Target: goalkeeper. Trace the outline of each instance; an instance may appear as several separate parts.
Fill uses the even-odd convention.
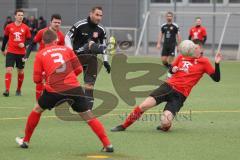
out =
[[[103,12],[102,7],[98,6],[91,9],[90,14],[87,18],[88,19],[81,20],[74,24],[72,27],[68,32],[65,37],[65,45],[73,49],[78,57],[79,60],[83,67],[84,71],[85,94],[87,98],[87,100],[89,104],[86,106],[89,106],[91,110],[93,106],[94,97],[93,99],[93,93],[94,85],[96,80],[98,68],[98,63],[96,54],[98,53],[103,54],[103,58],[104,60],[103,64],[109,74],[111,70],[111,69],[110,65],[108,61],[108,58],[106,54],[104,54],[104,51],[106,47],[106,33],[104,29],[100,24],[101,21],[103,16]]]
[[[216,82],[220,82],[220,69],[219,64],[222,58],[221,54],[217,53],[215,57],[215,70],[208,59],[202,55],[202,42],[199,40],[195,40],[195,45],[191,40],[186,40],[181,43],[179,47],[181,53],[175,60],[170,68],[170,72],[174,75],[170,78],[158,88],[151,93],[149,97],[146,98],[144,102],[143,102],[133,110],[127,118],[124,123],[110,130],[114,132],[119,131],[123,131],[136,121],[138,119],[139,119],[144,112],[159,104],[163,102],[167,102],[162,115],[161,116],[161,125],[157,127],[157,130],[167,131],[170,129],[173,120],[176,114],[182,107],[184,102],[190,93],[192,88],[196,85],[205,72]],[[191,47],[187,48],[187,52],[185,49],[187,42]]]

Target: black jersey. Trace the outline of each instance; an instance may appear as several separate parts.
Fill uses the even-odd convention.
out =
[[[171,44],[172,46],[172,44],[176,45],[177,44],[176,37],[179,32],[179,28],[177,24],[175,23],[167,24],[169,23],[164,23],[161,27],[161,31],[164,36],[164,40],[163,44],[166,45]]]
[[[100,24],[95,24],[92,22],[91,21],[89,16],[88,18],[77,22],[77,23],[74,24],[67,34],[72,40],[73,41],[72,46],[73,46],[73,50],[77,50],[82,47],[91,40],[95,42],[96,43],[105,44],[106,37],[106,33],[103,27],[104,26],[98,25]]]

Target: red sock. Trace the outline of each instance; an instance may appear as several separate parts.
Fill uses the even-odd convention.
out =
[[[5,83],[6,91],[8,91],[9,93],[11,83],[12,75],[11,73],[6,73],[5,76]]]
[[[42,94],[44,88],[44,84],[43,83],[39,83],[37,84],[36,85],[36,98],[37,102],[38,100]]]
[[[139,106],[135,107],[134,109],[127,118],[123,124],[122,124],[124,128],[127,128],[128,127],[141,117],[141,115],[145,112],[141,111],[141,110]]]
[[[41,113],[38,113],[34,111],[33,111],[29,114],[25,129],[25,136],[23,140],[25,142],[29,142],[33,132],[38,123],[40,119]]]
[[[104,128],[100,121],[96,118],[90,120],[89,119],[88,124],[96,135],[98,136],[102,143],[104,147],[105,147],[111,144],[111,143],[108,138]]]
[[[21,88],[23,83],[24,77],[24,73],[18,73],[18,78],[17,91],[21,91]]]

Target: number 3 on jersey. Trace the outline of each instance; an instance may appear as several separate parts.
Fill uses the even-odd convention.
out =
[[[66,64],[63,58],[62,54],[58,53],[54,53],[52,54],[51,55],[52,59],[53,58],[54,63],[60,63],[63,65],[57,69],[56,68],[56,73],[60,73],[65,71],[66,69]]]

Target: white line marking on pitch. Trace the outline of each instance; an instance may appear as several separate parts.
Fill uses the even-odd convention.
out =
[[[226,111],[222,110],[224,111],[190,111],[193,113],[240,113],[240,110],[224,110]],[[0,121],[11,120],[23,120],[28,118],[26,117],[2,117],[4,118],[0,118]],[[123,113],[110,113],[105,115],[102,117],[109,116],[118,116]],[[154,114],[158,115],[162,113],[163,112],[146,112],[148,113],[144,113],[148,115],[151,114],[153,115]],[[41,118],[53,118],[55,119],[59,117],[55,116],[41,116]],[[178,113],[181,113],[179,114],[184,113],[189,113],[189,111],[183,111]],[[63,117],[73,117],[71,116],[60,116]],[[77,115],[76,113],[75,115]]]

